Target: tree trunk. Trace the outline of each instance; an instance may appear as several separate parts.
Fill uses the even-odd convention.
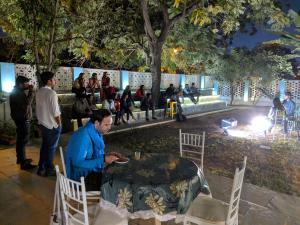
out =
[[[160,93],[161,75],[161,61],[162,47],[162,43],[154,42],[152,43],[151,44],[151,63],[150,67],[152,75],[152,98],[155,105],[157,105]]]
[[[48,54],[47,63],[47,69],[48,71],[52,71],[54,63],[54,55],[55,35],[57,27],[56,26],[56,18],[57,12],[59,8],[58,7],[59,5],[57,0],[56,0],[54,4],[54,11],[50,21],[50,26],[51,28],[49,36]]]
[[[234,100],[234,93],[235,95],[234,90],[234,82],[230,82],[230,95],[231,97],[230,101],[230,105],[232,105]]]
[[[33,15],[34,13],[33,20],[33,49],[35,60],[36,72],[38,84],[41,85],[41,81],[40,76],[41,72],[40,65],[40,61],[38,49],[38,45],[36,40],[37,38],[37,25],[36,14],[36,10],[33,10]]]

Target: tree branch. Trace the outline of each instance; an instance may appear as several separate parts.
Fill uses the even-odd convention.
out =
[[[162,42],[165,40],[170,29],[170,23],[168,11],[168,7],[166,1],[164,0],[160,2],[161,10],[162,8],[163,18],[163,24],[164,22],[162,29],[161,28],[161,33],[159,37],[159,41]]]
[[[157,38],[152,27],[151,22],[149,16],[149,12],[147,4],[149,2],[146,0],[140,0],[142,13],[143,14],[144,22],[144,27],[145,31],[149,38],[153,41],[157,40]]]
[[[189,16],[195,9],[199,7],[201,2],[195,2],[197,3],[193,3],[187,7],[185,6],[183,11],[175,16],[170,20],[170,27],[171,27],[182,18]]]

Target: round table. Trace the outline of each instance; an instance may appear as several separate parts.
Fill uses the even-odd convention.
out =
[[[197,195],[201,192],[205,194],[210,194],[209,187],[201,171],[196,164],[189,160],[168,154],[143,154],[139,160],[135,160],[134,158],[130,158],[129,162],[125,164],[113,164],[107,167],[106,171],[103,173],[101,189],[101,198],[114,204],[119,208],[125,209],[131,213],[142,211],[152,211],[156,214],[161,215],[176,211],[177,214],[184,214],[188,209],[191,203]]]

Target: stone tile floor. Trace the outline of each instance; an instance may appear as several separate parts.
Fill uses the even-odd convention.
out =
[[[52,208],[55,182],[55,178],[46,178],[37,176],[35,172],[22,171],[15,163],[15,152],[14,148],[2,149],[0,153],[0,225],[26,225],[33,224],[40,225],[49,224],[49,220]],[[240,203],[239,225],[300,225],[300,198],[279,193],[249,184],[244,184],[242,192],[242,199]],[[232,183],[231,179],[210,174],[206,172],[206,177],[211,188],[214,197],[228,202]],[[37,147],[30,146],[27,151],[29,157],[33,158],[36,164],[40,153]],[[129,222],[133,225],[146,225],[154,224],[154,220],[134,220]],[[162,223],[164,225],[174,225],[174,220]],[[60,165],[58,151],[54,162]]]

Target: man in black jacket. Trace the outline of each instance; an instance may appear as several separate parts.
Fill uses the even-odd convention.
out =
[[[9,98],[10,102],[11,113],[11,117],[14,121],[16,126],[17,139],[16,146],[17,164],[20,164],[22,170],[26,170],[35,168],[35,166],[31,164],[32,160],[26,158],[25,150],[25,146],[28,142],[30,134],[30,121],[32,118],[32,109],[31,105],[34,97],[33,86],[29,84],[29,79],[23,76],[18,76],[16,79],[16,84]],[[28,90],[28,94],[26,96],[25,90]]]

